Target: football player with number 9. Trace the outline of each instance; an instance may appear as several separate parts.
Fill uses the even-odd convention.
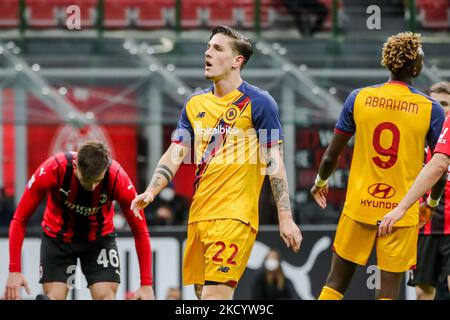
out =
[[[330,273],[318,299],[342,300],[357,265],[365,265],[375,245],[378,267],[381,271],[379,280],[380,286],[374,294],[377,299],[397,299],[403,273],[416,264],[419,215],[419,203],[415,203],[389,234],[381,237],[377,226],[388,212],[396,207],[422,168],[426,141],[432,150],[437,142],[445,116],[442,107],[434,100],[413,87],[413,79],[419,75],[422,68],[424,55],[419,34],[405,32],[390,37],[384,45],[382,52],[382,63],[391,73],[390,80],[384,83],[355,90],[348,96],[336,125],[334,135],[322,158],[318,174],[311,192],[315,200],[323,209],[326,205],[327,180],[335,168],[341,152],[351,137],[356,136],[345,203],[337,228],[333,248],[333,254]],[[437,199],[442,189],[436,188],[431,193]]]

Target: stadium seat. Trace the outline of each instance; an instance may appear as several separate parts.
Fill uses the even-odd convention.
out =
[[[53,0],[26,0],[26,16],[29,26],[35,28],[56,28],[60,19],[60,10],[59,6],[61,3],[61,1]]]
[[[209,2],[209,4],[207,21],[206,25],[209,27],[214,27],[218,25],[222,25],[237,26],[238,24],[239,6],[240,0],[213,0]]]
[[[155,0],[151,1],[145,0],[135,0],[132,6],[135,11],[135,24],[137,27],[148,28],[161,28],[175,25],[175,0]]]
[[[4,0],[0,2],[0,28],[11,28],[18,27],[19,25],[20,19],[19,0]]]
[[[108,0],[104,2],[104,20],[103,24],[105,28],[122,28],[127,27],[131,25],[131,7],[134,1],[121,0]]]
[[[448,28],[450,25],[449,21],[450,17],[450,2],[447,0],[417,0],[416,4],[418,9],[418,16],[422,27],[427,28],[439,29]]]
[[[209,2],[211,1],[205,0],[182,0],[181,17],[181,24],[183,28],[197,28],[205,26],[209,11]]]

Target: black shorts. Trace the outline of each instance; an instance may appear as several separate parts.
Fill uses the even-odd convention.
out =
[[[89,241],[66,243],[43,234],[40,252],[40,283],[55,282],[65,282],[71,289],[75,284],[75,272],[78,258],[80,259],[81,269],[86,278],[88,285],[89,286],[97,282],[111,282],[120,283],[120,262],[114,233],[106,235],[94,241]]]
[[[412,272],[408,284],[414,286],[417,284],[426,284],[435,287],[441,282],[445,281],[450,274],[450,235],[420,235],[418,242],[418,252],[416,269]]]

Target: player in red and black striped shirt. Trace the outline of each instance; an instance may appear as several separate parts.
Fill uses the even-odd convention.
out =
[[[130,209],[131,202],[137,194],[134,187],[121,165],[110,158],[110,154],[103,142],[91,141],[81,146],[78,153],[69,152],[56,154],[45,161],[36,171],[28,182],[23,196],[17,208],[10,226],[9,234],[10,244],[10,263],[5,295],[6,299],[18,299],[20,287],[24,286],[29,295],[27,281],[21,273],[21,253],[27,222],[45,196],[49,196],[42,223],[43,232],[41,248],[40,278],[45,294],[51,299],[65,299],[69,290],[68,280],[75,268],[79,257],[82,270],[86,277],[93,299],[114,299],[120,282],[120,269],[113,222],[114,211],[113,200],[117,201],[125,214],[134,236],[140,269],[141,286],[136,293],[136,299],[154,299],[152,284],[150,237],[143,212],[134,214]]]
[[[417,268],[413,271],[409,285],[416,285],[416,291],[417,299],[422,300],[431,300],[435,298],[436,288],[446,287],[447,295],[450,287],[450,182],[445,178],[445,189],[435,209],[431,219],[419,232],[418,249],[418,255]],[[450,82],[438,82],[430,88],[430,96],[441,104],[447,115],[450,110]],[[431,158],[431,153],[427,152],[427,163]]]
[[[429,299],[434,298],[435,292],[435,288],[440,282],[447,283],[447,295],[450,288],[450,200],[450,183],[447,181],[442,201],[433,216],[431,221],[426,224],[419,239],[419,257],[417,266],[417,270],[414,274],[415,278],[411,280],[411,284],[416,284],[418,298]],[[380,225],[378,233],[382,236],[390,233],[394,224],[401,219],[409,207],[414,203],[439,180],[439,178],[449,170],[450,160],[450,118],[447,112],[447,117],[433,155],[431,159],[424,168],[416,179],[411,188],[396,208],[386,215]],[[443,91],[432,87],[431,91],[435,91],[434,98],[440,101],[443,107],[449,107],[450,97],[449,84],[447,83],[447,89]],[[421,205],[421,219],[422,223],[430,217],[431,210],[422,210],[426,207]],[[437,198],[432,195],[427,200],[427,204],[432,207],[436,206],[437,202]],[[446,92],[446,99],[442,95]],[[439,97],[435,92],[440,92]]]

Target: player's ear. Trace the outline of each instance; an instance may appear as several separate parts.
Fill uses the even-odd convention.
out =
[[[244,61],[244,57],[242,55],[238,55],[236,56],[235,57],[235,58],[233,66],[235,68],[240,68]]]

